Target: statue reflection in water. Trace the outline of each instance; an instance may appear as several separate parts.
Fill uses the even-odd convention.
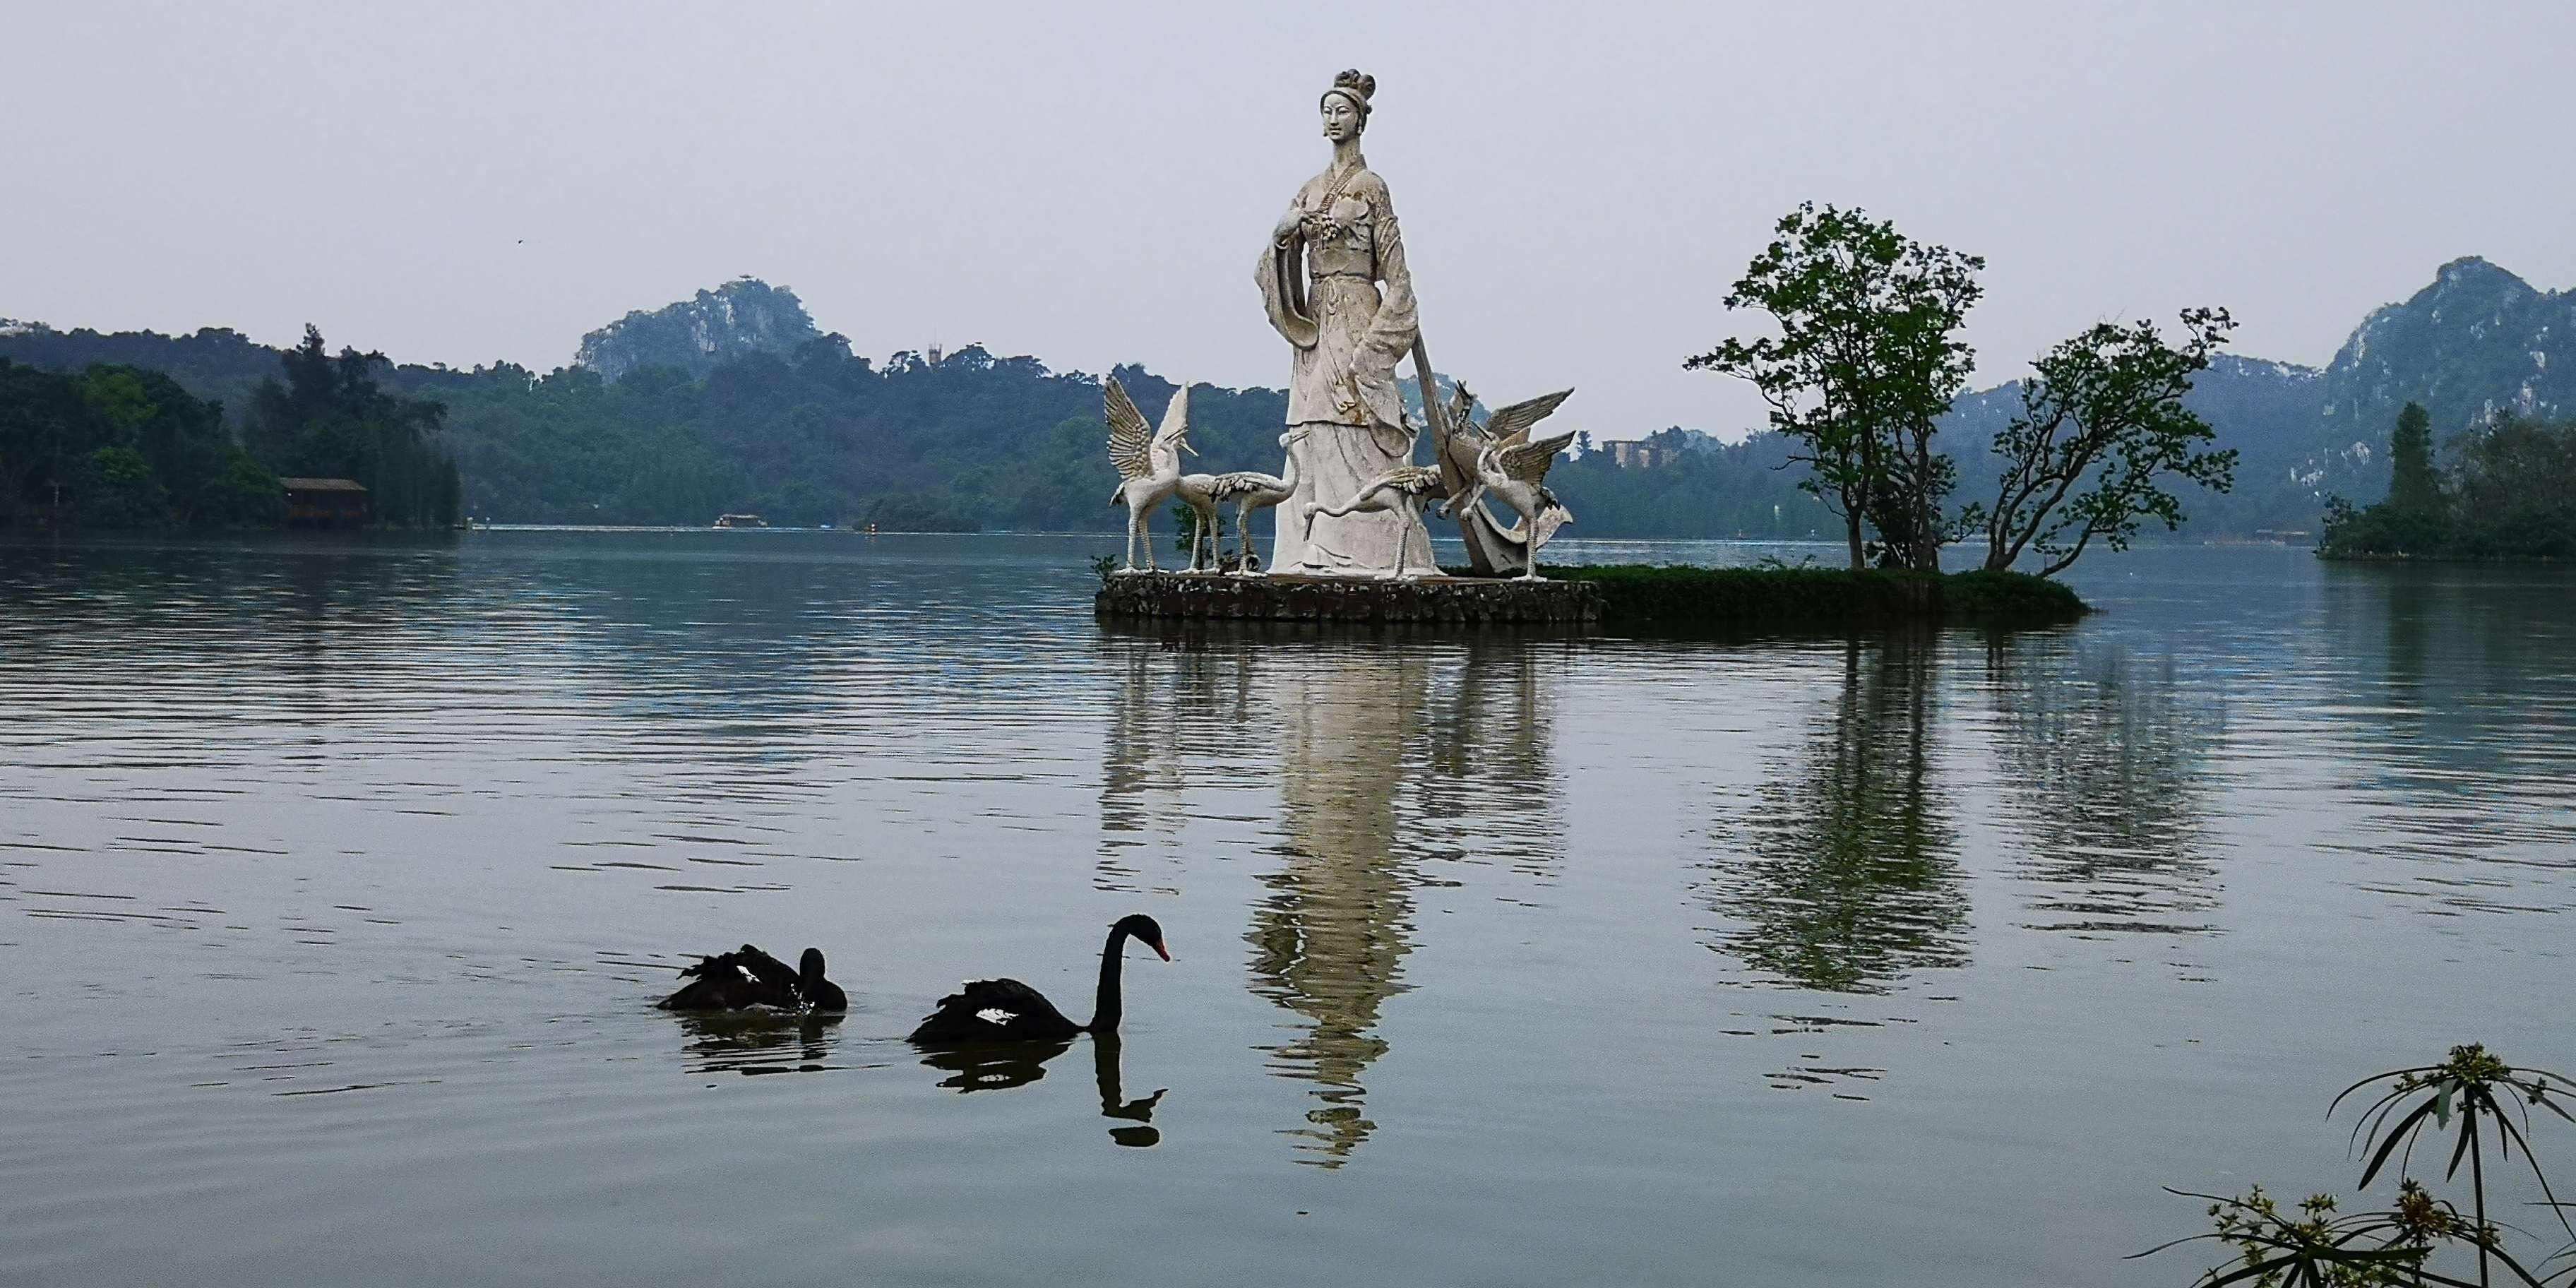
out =
[[[929,1049],[923,1052],[922,1064],[947,1075],[937,1085],[964,1093],[1020,1087],[1044,1077],[1046,1064],[1071,1049],[1072,1042]],[[1124,1098],[1121,1073],[1122,1049],[1120,1039],[1112,1034],[1088,1039],[1093,1051],[1095,1077],[1103,1116],[1130,1124],[1109,1129],[1110,1138],[1121,1146],[1148,1147],[1160,1142],[1159,1130],[1150,1125],[1153,1112],[1168,1089],[1160,1089],[1141,1099]]]
[[[1193,631],[1176,650],[1143,636],[1120,639],[1126,686],[1113,708],[1102,802],[1103,830],[1111,845],[1164,828],[1184,782],[1257,772],[1280,783],[1281,864],[1260,879],[1266,890],[1250,910],[1251,989],[1294,1015],[1295,1035],[1267,1049],[1274,1074],[1314,1084],[1315,1105],[1289,1134],[1301,1162],[1337,1168],[1375,1131],[1366,1106],[1366,1071],[1389,1047],[1379,1027],[1383,1005],[1407,988],[1401,966],[1417,940],[1415,895],[1427,864],[1453,860],[1504,863],[1521,872],[1552,874],[1562,847],[1562,809],[1549,759],[1547,705],[1553,698],[1555,665],[1546,640],[1430,634],[1418,640],[1371,639],[1345,648],[1283,628],[1248,625]],[[1243,737],[1247,730],[1272,730],[1273,747]]]

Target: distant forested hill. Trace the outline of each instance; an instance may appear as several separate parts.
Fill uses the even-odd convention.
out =
[[[378,376],[387,389],[445,403],[444,446],[458,459],[468,513],[504,521],[702,524],[723,511],[755,510],[781,523],[868,522],[899,529],[1114,529],[1123,519],[1106,502],[1116,478],[1104,452],[1097,378],[970,346],[949,354],[898,353],[881,366],[852,354],[841,336],[819,334],[792,292],[745,278],[654,313],[637,312],[585,338],[580,362],[542,376],[510,363],[472,369],[387,365]],[[2374,311],[2324,370],[2227,356],[2202,375],[2188,400],[2242,456],[2233,495],[2184,497],[2199,535],[2316,528],[2327,495],[2371,499],[2386,490],[2389,430],[2406,401],[2431,408],[2439,441],[2499,410],[2559,417],[2576,408],[2576,294],[2539,291],[2482,259],[2455,260],[2411,300]],[[1579,516],[1575,534],[1610,537],[1800,536],[1833,526],[1797,485],[1784,442],[1766,433],[1732,445],[1669,431],[1670,463],[1622,470],[1603,452],[1559,464],[1550,481]],[[223,329],[173,337],[0,323],[0,356],[59,371],[105,362],[160,370],[237,417],[258,380],[279,373],[281,353]],[[1277,468],[1284,393],[1197,386],[1193,395],[1195,469]],[[2018,406],[2018,387],[2008,385],[1962,398],[1942,434],[1960,467],[1959,501],[1980,499],[1993,474],[1983,445]],[[1146,412],[1157,415],[1173,387],[1136,366],[1117,371]]]

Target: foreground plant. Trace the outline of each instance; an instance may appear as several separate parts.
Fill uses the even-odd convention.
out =
[[[2483,1160],[2489,1131],[2505,1159],[2518,1147],[2550,1210],[2573,1241],[2576,1231],[2534,1154],[2529,1138],[2530,1108],[2537,1106],[2576,1124],[2562,1102],[2576,1091],[2576,1081],[2546,1070],[2515,1068],[2476,1043],[2454,1047],[2442,1063],[2378,1073],[2349,1086],[2330,1103],[2329,1114],[2358,1092],[2380,1089],[2353,1130],[2354,1147],[2369,1158],[2358,1183],[2365,1189],[2394,1159],[2400,1183],[2395,1205],[2385,1210],[2337,1217],[2337,1199],[2320,1193],[2302,1201],[2293,1217],[2258,1185],[2238,1198],[2167,1191],[2210,1200],[2214,1231],[2162,1244],[2138,1257],[2204,1239],[2236,1248],[2236,1256],[2194,1280],[2195,1288],[2249,1283],[2256,1288],[2370,1288],[2377,1285],[2457,1285],[2463,1288],[2491,1288],[2499,1265],[2512,1283],[2545,1288],[2558,1279],[2576,1282],[2576,1265],[2544,1278],[2501,1246],[2502,1227],[2488,1219]],[[2427,1131],[2449,1132],[2454,1114],[2460,1119],[2443,1179],[2454,1180],[2464,1159],[2470,1167],[2472,1210],[2466,1216],[2409,1174],[2413,1143]],[[2439,1247],[2465,1244],[2477,1253],[2477,1278],[2464,1280],[2429,1267]]]
[[[2208,1199],[2214,1232],[2176,1240],[2132,1257],[2143,1257],[2183,1243],[2212,1240],[2237,1248],[2236,1257],[2196,1279],[2194,1288],[2209,1288],[2249,1281],[2258,1288],[2376,1288],[2383,1285],[2476,1285],[2431,1271],[2423,1265],[2439,1242],[2481,1238],[2452,1207],[2410,1182],[2402,1189],[2397,1209],[2336,1218],[2337,1199],[2330,1195],[2313,1195],[2299,1203],[2296,1216],[2282,1214],[2276,1200],[2257,1185],[2243,1196],[2225,1197],[2170,1189],[2171,1194]]]
[[[2370,1156],[2359,1184],[2365,1188],[2395,1155],[2400,1178],[2407,1178],[2414,1141],[2424,1133],[2429,1118],[2436,1133],[2448,1130],[2454,1114],[2459,1121],[2444,1180],[2455,1179],[2464,1157],[2470,1166],[2474,1218],[2481,1228],[2488,1226],[2482,1127],[2491,1127],[2501,1158],[2510,1159],[2517,1145],[2548,1206],[2572,1241],[2576,1232],[2533,1152],[2527,1136],[2531,1107],[2540,1107],[2571,1123],[2576,1123],[2561,1101],[2576,1090],[2576,1081],[2546,1070],[2514,1068],[2475,1043],[2453,1047],[2443,1063],[2384,1072],[2361,1080],[2341,1092],[2329,1106],[2329,1116],[2347,1098],[2369,1087],[2382,1087],[2379,1097],[2363,1109],[2352,1138]],[[2481,1283],[2486,1278],[2489,1248],[2480,1245]]]

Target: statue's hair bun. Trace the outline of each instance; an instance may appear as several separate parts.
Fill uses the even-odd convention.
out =
[[[1355,91],[1366,106],[1366,101],[1374,96],[1375,86],[1374,77],[1354,69],[1346,69],[1335,76],[1334,88]]]

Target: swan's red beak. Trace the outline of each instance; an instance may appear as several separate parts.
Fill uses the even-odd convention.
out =
[[[1160,940],[1151,941],[1150,945],[1166,963],[1170,962],[1173,958]]]

